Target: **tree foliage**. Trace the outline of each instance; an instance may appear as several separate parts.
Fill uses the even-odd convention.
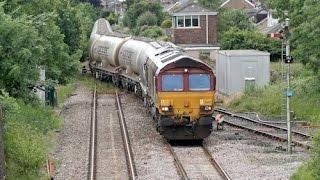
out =
[[[140,26],[146,25],[151,26],[157,25],[157,19],[156,15],[150,12],[151,11],[147,11],[145,12],[138,17],[137,21],[137,25]]]
[[[251,30],[253,29],[253,25],[248,18],[245,13],[244,10],[236,9],[221,9],[218,16],[218,33],[219,39],[223,37],[223,34],[232,28],[236,28],[240,30]]]
[[[161,6],[159,2],[150,0],[143,0],[139,1],[135,1],[133,4],[131,4],[129,8],[125,14],[123,20],[123,24],[131,29],[137,28],[139,26],[137,23],[138,17],[147,12],[149,12],[148,11],[153,13],[157,19],[156,20],[156,25],[160,25],[163,20],[165,15],[163,11],[163,7]]]
[[[0,88],[5,88],[11,95],[15,96],[19,96],[27,99],[29,95],[29,91],[28,87],[36,82],[38,75],[37,65],[45,59],[44,52],[45,54],[45,49],[42,45],[42,40],[39,36],[39,34],[36,29],[32,27],[32,23],[24,16],[19,19],[14,19],[10,16],[5,14],[2,7],[0,6],[0,75]]]
[[[290,28],[292,32],[291,42],[292,48],[292,53],[296,59],[306,65],[312,71],[320,76],[319,70],[320,66],[320,53],[319,49],[320,39],[320,20],[319,16],[320,12],[320,1],[310,0],[268,0],[268,5],[272,8],[277,10],[277,16],[283,21],[285,17],[283,12],[288,9],[290,21]]]
[[[26,100],[33,96],[29,88],[37,84],[38,78],[38,68],[43,65],[46,70],[46,77],[49,81],[53,80],[62,83],[67,82],[69,78],[76,74],[79,66],[79,59],[86,56],[86,52],[90,30],[96,17],[93,7],[89,4],[75,3],[71,0],[42,0],[16,1],[6,1],[0,0],[0,15],[1,19],[0,24],[0,65],[0,89],[4,89],[12,95],[16,97],[21,97]]]
[[[231,29],[224,33],[224,34],[220,42],[222,46],[222,49],[255,49],[263,51],[267,51],[272,54],[271,55],[271,59],[273,60],[277,60],[280,56],[281,58],[281,42],[264,36],[260,33],[254,30],[242,30],[235,28],[231,28]]]
[[[145,37],[153,38],[157,38],[163,35],[162,29],[159,27],[150,27],[141,32],[141,35]]]

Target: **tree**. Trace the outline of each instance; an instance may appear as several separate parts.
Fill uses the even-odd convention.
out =
[[[221,9],[221,10],[218,16],[218,39],[221,39],[223,36],[225,32],[229,31],[229,29],[234,28],[236,28],[240,30],[251,30],[254,28],[252,23],[248,18],[245,13],[244,10],[234,9]]]
[[[288,17],[291,19],[290,28],[292,32],[291,39],[291,43],[292,53],[296,59],[304,64],[309,69],[320,76],[319,70],[320,66],[320,54],[319,47],[320,39],[319,41],[320,33],[319,35],[320,29],[319,23],[320,23],[319,17],[320,11],[320,1],[308,0],[268,0],[268,5],[272,8],[277,9],[277,15],[283,22],[285,17],[284,12],[287,9],[289,13]]]
[[[0,75],[0,89],[4,89],[11,94],[10,95],[22,98],[26,100],[31,97],[30,92],[28,87],[34,85],[38,78],[38,71],[37,66],[41,60],[45,60],[44,53],[44,48],[42,45],[41,38],[39,38],[39,34],[35,28],[31,25],[29,20],[25,17],[22,17],[18,19],[14,19],[10,16],[4,13],[2,5],[0,5]]]
[[[75,3],[70,0],[29,0],[28,2],[20,1],[7,1],[0,3],[1,13],[1,18],[0,57],[1,61],[0,74],[0,89],[4,88],[13,96],[27,99],[32,96],[29,88],[37,84],[38,76],[38,66],[45,66],[47,79],[64,83],[73,76],[77,74],[79,65],[79,59],[86,56],[89,35],[96,16],[93,7],[87,3]]]
[[[137,21],[137,25],[140,26],[146,25],[150,26],[157,25],[157,18],[154,14],[149,11],[145,12],[138,17]]]
[[[163,20],[165,15],[164,16],[163,8],[160,4],[160,3],[155,1],[149,0],[142,0],[140,1],[135,1],[129,8],[125,14],[123,20],[123,24],[131,29],[133,29],[137,27],[137,20],[139,16],[148,11],[153,13],[157,18],[156,23],[158,25],[160,25]]]
[[[273,60],[277,60],[281,55],[281,42],[264,36],[264,35],[254,30],[242,30],[235,28],[231,28],[229,31],[225,32],[220,42],[222,47],[222,49],[255,49],[264,51],[268,51],[271,55],[271,59]]]

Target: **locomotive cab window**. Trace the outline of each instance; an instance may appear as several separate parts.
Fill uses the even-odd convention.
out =
[[[210,79],[211,79],[209,74],[190,74],[189,77],[189,90],[192,91],[207,91],[211,89],[210,83]]]
[[[177,75],[173,74],[171,75],[163,75],[162,78],[162,91],[183,91],[183,75]]]

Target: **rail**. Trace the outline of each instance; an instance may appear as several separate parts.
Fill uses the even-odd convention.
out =
[[[269,124],[265,122],[261,122],[244,116],[240,115],[234,114],[225,110],[219,109],[215,109],[215,111],[221,113],[226,114],[230,116],[240,118],[254,123],[262,125],[268,127],[281,130],[286,131],[287,131],[287,129],[283,127],[270,124]],[[311,136],[305,133],[303,133],[298,131],[292,130],[292,133],[303,137],[310,138]]]
[[[205,154],[209,160],[210,162],[215,168],[219,173],[221,177],[225,180],[231,180],[231,179],[227,173],[222,167],[212,156],[208,149],[203,145],[202,144],[202,148]]]
[[[116,92],[116,101],[118,110],[119,120],[120,125],[121,129],[122,136],[125,149],[125,152],[127,161],[127,165],[129,174],[129,178],[132,180],[135,180],[137,176],[136,170],[135,168],[133,156],[131,146],[129,137],[125,120],[122,108],[121,103],[118,92]]]
[[[168,140],[163,139],[164,142],[166,146],[170,152],[173,158],[174,158],[174,162],[177,169],[178,173],[181,177],[184,180],[188,180],[189,178],[184,168],[177,155],[174,151],[174,150],[171,145],[166,141]]]
[[[92,107],[91,118],[91,123],[90,136],[90,140],[89,159],[89,171],[88,178],[89,180],[93,180],[95,179],[95,175],[96,157],[96,125],[97,121],[96,114],[96,108],[97,100],[96,85],[95,85],[93,93]]]
[[[282,137],[271,133],[256,129],[236,123],[226,120],[224,120],[224,123],[228,124],[228,125],[242,129],[258,134],[280,141],[285,142],[287,141],[287,138]],[[232,113],[225,110],[219,109],[215,109],[216,112],[222,113],[229,116],[239,118],[241,119],[257,125],[260,125],[265,127],[283,131],[287,132],[287,129],[283,127],[277,126],[270,124],[262,122],[257,121],[250,118],[235,114]],[[291,135],[295,135],[303,138],[308,140],[312,138],[313,137],[309,135],[298,131],[293,130]],[[293,140],[292,139],[292,143],[299,146],[304,148],[309,149],[311,148],[311,145],[299,141]]]

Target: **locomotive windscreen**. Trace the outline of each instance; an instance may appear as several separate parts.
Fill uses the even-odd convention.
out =
[[[211,80],[210,79],[210,75],[208,74],[190,74],[189,77],[189,90],[192,91],[206,91],[210,90],[211,86],[210,85]]]

